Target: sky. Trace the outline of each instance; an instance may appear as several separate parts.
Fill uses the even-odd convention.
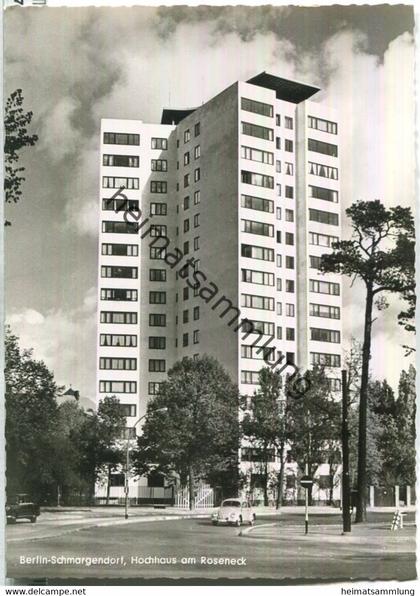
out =
[[[5,15],[5,96],[22,87],[25,109],[34,113],[31,131],[39,135],[37,146],[23,150],[21,162],[26,168],[23,200],[5,210],[13,225],[5,229],[6,307],[7,321],[25,348],[33,348],[35,358],[44,360],[60,384],[77,388],[85,397],[95,398],[97,245],[98,241],[99,136],[100,118],[127,118],[159,123],[162,107],[185,108],[200,105],[239,79],[244,81],[262,71],[322,87],[315,99],[336,107],[341,129],[341,203],[343,212],[354,201],[380,199],[388,206],[415,206],[415,113],[413,12],[410,6],[335,6],[327,7],[235,6],[103,8],[9,8]],[[401,346],[415,341],[395,323],[400,304],[392,298],[388,309],[381,312],[374,324],[371,368],[374,378],[386,378],[395,388],[401,370],[411,364]],[[343,316],[345,348],[353,337],[362,339],[364,294],[362,285],[344,283]],[[343,237],[350,235],[345,225]]]

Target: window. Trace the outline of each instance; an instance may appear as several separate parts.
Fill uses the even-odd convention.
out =
[[[157,159],[152,159],[151,162],[151,170],[154,171],[161,171],[166,172],[167,170],[167,160]]]
[[[286,209],[285,212],[285,220],[288,222],[293,222],[294,220],[294,211],[289,209]],[[286,188],[288,188],[287,186]]]
[[[289,232],[286,232],[285,235],[285,241],[286,245],[294,245],[294,234]]]
[[[276,160],[276,173],[281,173],[281,162],[280,160]]]
[[[149,359],[149,366],[148,368],[149,372],[165,372],[166,368],[166,361],[162,359]]]
[[[241,157],[244,159],[254,161],[271,165],[274,163],[274,155],[273,153],[257,149],[245,146],[241,146]]]
[[[119,408],[122,415],[128,417],[135,417],[137,414],[137,410],[136,405],[124,404],[119,404]]]
[[[277,302],[276,307],[276,314],[279,316],[283,315],[282,314],[282,304],[281,302]]]
[[[196,205],[200,203],[200,200],[201,196],[200,190],[198,190],[194,192],[194,205]]]
[[[166,292],[162,291],[150,291],[149,294],[149,304],[166,304]]]
[[[285,174],[289,175],[293,175],[294,173],[294,167],[293,163],[287,162],[285,162]]]
[[[149,336],[149,349],[165,349],[166,347],[166,337],[154,336]]]
[[[106,334],[100,334],[100,345],[110,347],[137,347],[137,335],[128,335]]]
[[[199,158],[201,154],[200,145],[198,145],[194,147],[194,159],[198,159]]]
[[[167,193],[167,182],[165,181],[151,181],[150,186],[150,192],[153,193],[162,194]]]
[[[200,308],[199,306],[195,306],[193,310],[193,319],[195,320],[199,320],[200,316]]]
[[[269,117],[273,117],[273,106],[269,104],[258,101],[245,98],[241,98],[241,110],[247,111]]]
[[[274,299],[269,297],[260,296],[247,294],[241,294],[241,306],[249,308],[268,310],[274,311]]]
[[[259,373],[255,371],[248,371],[242,370],[241,373],[241,383],[244,384],[251,384],[258,385],[259,383]]]
[[[316,293],[334,295],[340,295],[340,287],[338,283],[328,282],[309,279],[309,291]]]
[[[110,288],[102,288],[100,294],[100,300],[121,301],[137,301],[138,297],[138,291],[130,289]]]
[[[137,312],[125,312],[105,311],[101,311],[100,316],[100,322],[110,324],[137,324]]]
[[[295,353],[291,352],[286,352],[286,362],[290,364],[294,364],[295,362]]]
[[[333,378],[326,378],[328,385],[330,391],[340,391],[341,389],[341,379]],[[326,478],[330,479],[330,477],[326,475],[325,479]],[[322,475],[321,478],[323,478]]]
[[[150,215],[157,215],[166,216],[167,214],[167,203],[151,203],[150,206]]]
[[[282,218],[282,212],[281,207],[276,207],[276,218],[277,220],[281,220]]]
[[[241,255],[244,257],[262,260],[269,261],[274,261],[274,251],[273,249],[255,246],[245,244],[241,244]]]
[[[317,304],[310,303],[309,308],[309,313],[311,316],[327,318],[334,319],[340,319],[340,308],[336,306],[331,306],[327,305]]]
[[[286,340],[289,341],[294,341],[295,339],[295,329],[293,328],[288,328],[287,326],[286,331]]]
[[[150,226],[150,237],[166,237],[167,231],[167,226],[165,225],[159,225],[155,224]]]
[[[189,343],[189,335],[188,333],[184,333],[183,335],[182,342],[183,347],[187,347]]]
[[[139,156],[121,155],[116,155],[104,154],[103,157],[103,166],[126,167],[139,167]]]
[[[289,317],[295,317],[295,305],[290,303],[286,303],[285,314]]]
[[[199,237],[195,237],[194,240],[194,250],[198,250],[199,248],[199,242],[200,238]]]
[[[137,358],[113,358],[101,357],[99,360],[99,368],[105,370],[137,370]]]
[[[284,124],[285,128],[289,129],[293,129],[293,118],[291,117],[285,116],[285,122]]]
[[[338,155],[338,149],[337,145],[328,143],[313,139],[308,138],[308,150],[316,152],[330,156],[337,157]]]
[[[341,356],[336,354],[328,354],[324,353],[310,352],[310,361],[312,365],[326,366],[329,367],[341,367]]]
[[[184,152],[184,161],[183,159],[184,166],[188,165],[190,162],[190,154],[188,150],[185,154]]]
[[[139,190],[139,178],[119,177],[102,176],[102,187],[105,188],[115,189],[116,188],[122,188],[132,190]]]
[[[155,282],[165,282],[166,280],[166,270],[164,269],[150,269],[149,272],[149,280]]]
[[[190,254],[189,253],[189,241],[185,241],[183,245],[183,251],[184,255]]]
[[[274,189],[274,177],[265,175],[242,170],[241,173],[241,179],[242,183],[244,183],[261,187]]]
[[[241,219],[241,229],[243,232],[265,236],[274,237],[274,225],[254,221]]]
[[[315,328],[310,328],[310,338],[312,341],[316,341],[332,343],[340,343],[340,332],[335,330]]]
[[[251,283],[262,285],[270,286],[274,286],[274,274],[266,272],[258,271],[247,269],[241,269],[242,278],[242,282]]]
[[[276,183],[276,196],[280,197],[281,195],[281,185],[280,183]]]
[[[278,267],[282,267],[282,256],[281,254],[277,254],[276,257],[276,266]]]
[[[338,169],[334,167],[327,166],[325,165],[312,162],[308,162],[309,170],[309,174],[336,180],[338,180]]]
[[[189,322],[189,310],[187,309],[186,308],[183,312],[183,323],[185,324]]]
[[[272,141],[274,136],[273,129],[245,122],[242,122],[242,134],[243,134],[266,140]]]
[[[189,287],[187,286],[183,288],[183,300],[188,300],[189,298]]]
[[[310,232],[309,233],[309,244],[323,246],[328,247],[332,247],[333,244],[339,242],[339,238],[335,236],[326,235]]]
[[[294,197],[294,188],[286,185],[285,188],[285,197],[293,199]]]
[[[102,233],[110,233],[133,234],[138,234],[138,224],[134,222],[105,221],[102,221]]]
[[[316,198],[318,199],[336,203],[338,202],[338,191],[311,185],[309,185],[309,194],[310,198]]]
[[[270,348],[265,348],[262,346],[247,345],[243,344],[241,346],[241,357],[245,359],[252,359],[261,360],[261,359],[273,361],[275,356],[274,347]]]
[[[150,247],[150,251],[149,256],[151,260],[164,260],[166,255],[166,249],[162,247]]]
[[[241,328],[243,333],[251,334],[256,333],[269,336],[274,337],[274,323],[270,323],[265,321],[252,320],[246,319],[242,319]]]
[[[276,336],[278,340],[282,340],[282,327],[278,326],[277,325],[276,332]]]
[[[276,150],[280,150],[281,148],[281,139],[280,137],[276,137],[275,142],[276,140]]]
[[[190,207],[189,206],[190,201],[189,196],[185,196],[183,202],[183,206],[184,210],[186,210]]]
[[[140,135],[138,134],[119,133],[113,132],[104,132],[104,136],[103,140],[104,144],[113,144],[132,145],[136,145],[136,146],[140,145]]]
[[[138,256],[138,245],[128,244],[106,243],[102,243],[102,255],[113,256]]]
[[[241,206],[245,208],[264,212],[273,213],[274,209],[274,202],[270,200],[252,196],[241,194]]]
[[[194,125],[194,136],[196,137],[200,135],[200,122],[199,122]]]
[[[281,124],[281,118],[280,114],[276,114],[276,126],[280,126]]]
[[[185,143],[189,142],[191,138],[191,134],[189,129],[188,129],[184,131],[184,143]]]
[[[199,330],[194,330],[193,335],[193,344],[198,344],[199,342]]]
[[[282,279],[280,278],[276,278],[276,290],[280,292],[282,291]]]
[[[337,123],[322,119],[311,116],[308,116],[308,127],[314,129],[318,130],[332,134],[337,134]]]
[[[276,233],[276,241],[277,243],[281,243],[282,241],[282,232],[279,230],[277,230]]]
[[[165,138],[158,138],[152,137],[151,140],[151,149],[167,150],[167,139]]]
[[[154,395],[158,394],[159,390],[160,387],[162,383],[158,382],[149,382],[148,385],[148,394],[150,395]]]
[[[309,211],[309,220],[325,224],[333,225],[338,226],[339,224],[339,218],[338,214],[319,210],[310,208]]]
[[[190,175],[189,173],[184,175],[184,188],[188,187],[190,184]]]
[[[293,141],[289,139],[285,139],[285,143],[284,141],[285,147],[285,151],[289,152],[293,152]]]
[[[319,268],[321,264],[321,256],[315,256],[311,255],[309,256],[310,262],[310,268],[312,268],[319,269]]]
[[[184,233],[186,233],[188,232],[190,227],[189,223],[189,219],[185,219],[183,223],[183,227]]]
[[[199,213],[194,215],[194,226],[195,228],[200,226],[200,215]]]
[[[295,267],[295,260],[293,256],[286,255],[285,260],[285,267],[289,269],[294,269]]]
[[[295,291],[295,284],[294,280],[286,280],[285,283],[285,291],[289,293],[294,293]]]
[[[136,393],[137,389],[137,383],[129,381],[102,381],[102,379],[99,383],[99,389],[100,393]],[[129,407],[135,408],[135,406],[131,406]],[[128,416],[133,414],[125,414]]]
[[[194,168],[194,182],[198,182],[200,179],[200,168],[196,168],[195,170]]]
[[[166,327],[166,315],[164,314],[159,314],[151,313],[153,314],[149,314],[149,326],[152,327]]]
[[[101,266],[101,278],[122,278],[137,279],[138,275],[138,267],[128,267],[106,266]]]

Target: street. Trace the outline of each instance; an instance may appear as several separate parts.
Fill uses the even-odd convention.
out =
[[[390,530],[391,513],[370,513],[368,525],[354,525],[351,535],[341,536],[341,518],[339,514],[311,514],[309,536],[303,534],[303,513],[285,513],[279,515],[267,515],[259,517],[255,526],[232,527],[212,526],[209,518],[197,518],[157,520],[134,518],[125,523],[121,520],[109,521],[114,525],[96,526],[97,518],[82,520],[76,513],[60,525],[47,517],[43,520],[41,516],[36,524],[22,522],[7,528],[7,552],[8,576],[21,579],[38,578],[82,580],[86,578],[94,579],[121,578],[140,580],[194,578],[199,580],[223,578],[234,580],[259,579],[282,581],[286,579],[303,581],[318,578],[325,581],[357,579],[415,579],[415,539],[414,512],[406,515],[404,528],[394,532]]]

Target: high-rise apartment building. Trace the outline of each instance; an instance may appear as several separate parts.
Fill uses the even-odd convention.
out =
[[[339,276],[318,273],[319,258],[340,237],[339,132],[336,117],[330,107],[310,100],[320,89],[263,72],[246,82],[237,82],[195,110],[163,110],[161,124],[146,124],[139,120],[106,119],[102,121],[101,146],[98,305],[98,350],[97,399],[116,394],[127,416],[127,427],[132,427],[145,412],[147,401],[156,393],[169,368],[183,356],[213,355],[223,364],[243,394],[252,394],[257,387],[259,369],[267,362],[280,367],[287,360],[305,369],[314,364],[326,365],[333,389],[338,389],[341,360],[341,293]]]

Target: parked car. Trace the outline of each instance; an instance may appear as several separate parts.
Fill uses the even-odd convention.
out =
[[[257,518],[251,506],[247,501],[236,498],[230,498],[223,501],[218,511],[212,515],[212,524],[216,525],[224,523],[239,526],[243,523],[248,523],[252,526]]]
[[[15,523],[19,519],[29,519],[33,523],[37,522],[37,518],[40,514],[40,510],[39,505],[35,504],[30,498],[28,494],[21,493],[13,496],[6,504],[6,511],[7,523]]]

